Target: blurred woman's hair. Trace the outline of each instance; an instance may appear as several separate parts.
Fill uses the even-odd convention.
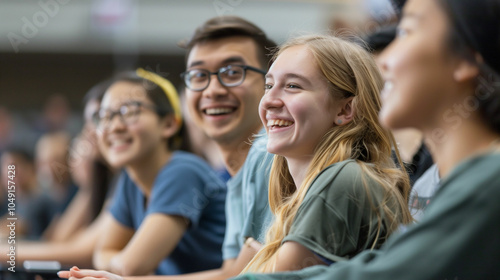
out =
[[[138,71],[127,71],[119,74],[113,79],[113,83],[124,81],[132,83],[141,86],[145,91],[149,100],[155,105],[157,114],[161,118],[168,116],[176,116],[179,112],[176,111],[180,109],[180,100],[177,92],[174,88],[172,93],[167,93],[164,87],[163,87],[157,83],[159,82],[148,79],[141,75],[138,75]],[[190,145],[189,136],[185,127],[182,123],[182,119],[180,119],[179,129],[175,135],[167,140],[167,147],[171,150],[182,150],[192,152]],[[152,75],[158,76],[150,72],[140,69],[147,75]],[[177,100],[170,100],[169,94],[173,94],[171,98],[175,98]],[[173,105],[172,102],[177,102],[179,108]],[[167,80],[160,77],[159,79]]]
[[[484,0],[480,1],[470,0],[438,0],[437,2],[448,17],[450,29],[448,33],[447,44],[450,51],[458,56],[477,64],[480,70],[474,95],[484,122],[495,132],[500,132],[500,30],[500,25],[497,18],[500,14],[500,1],[496,0]]]

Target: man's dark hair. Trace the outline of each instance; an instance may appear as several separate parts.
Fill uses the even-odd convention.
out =
[[[193,35],[190,39],[180,42],[179,46],[187,49],[186,58],[188,57],[193,47],[198,44],[213,40],[237,36],[242,36],[251,38],[256,43],[257,49],[257,55],[262,68],[267,68],[269,63],[270,58],[269,54],[272,49],[276,48],[276,43],[267,37],[263,30],[251,23],[237,16],[223,16],[210,19],[196,29]]]

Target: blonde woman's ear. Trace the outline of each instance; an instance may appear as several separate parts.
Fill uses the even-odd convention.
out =
[[[353,101],[354,97],[350,97],[340,101],[341,105],[341,107],[336,119],[335,124],[339,126],[342,125],[348,124],[354,118],[354,114]]]

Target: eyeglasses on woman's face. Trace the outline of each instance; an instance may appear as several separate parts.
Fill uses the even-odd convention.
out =
[[[222,85],[226,87],[234,87],[242,84],[245,79],[247,69],[264,75],[266,71],[250,66],[246,65],[228,65],[219,69],[215,72],[211,72],[205,69],[193,69],[182,73],[181,76],[187,88],[193,91],[203,91],[209,86],[211,77],[213,75],[217,75],[217,78]]]
[[[140,114],[143,108],[149,109],[158,114],[158,111],[156,107],[152,105],[147,104],[137,101],[129,101],[131,102],[124,103],[116,110],[105,109],[105,107],[92,116],[92,120],[97,129],[102,130],[110,129],[109,128],[115,116],[118,115],[121,122],[126,125],[132,125],[137,121]]]

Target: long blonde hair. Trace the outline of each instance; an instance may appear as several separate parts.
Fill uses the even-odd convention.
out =
[[[301,186],[297,188],[288,169],[286,160],[283,156],[275,155],[271,169],[269,187],[269,202],[271,210],[275,216],[275,220],[267,232],[266,243],[243,271],[265,272],[274,271],[277,252],[285,236],[289,233],[292,223],[309,187],[316,176],[324,169],[334,163],[350,159],[355,159],[365,174],[380,184],[385,194],[384,199],[381,203],[370,203],[377,218],[377,226],[377,237],[371,248],[375,247],[388,236],[380,236],[382,223],[386,226],[387,235],[393,232],[400,223],[409,223],[412,219],[407,207],[408,195],[410,186],[407,174],[396,167],[391,155],[392,148],[394,147],[400,166],[403,166],[392,135],[389,131],[381,126],[378,120],[378,115],[381,105],[379,94],[383,84],[382,78],[372,56],[358,45],[333,36],[309,35],[293,39],[281,46],[274,56],[274,60],[285,50],[293,46],[302,45],[307,47],[313,55],[322,73],[329,82],[333,98],[340,99],[353,96],[352,107],[355,113],[352,121],[342,126],[335,126],[326,133],[316,148],[305,178]],[[370,199],[370,190],[365,183],[365,188]]]

